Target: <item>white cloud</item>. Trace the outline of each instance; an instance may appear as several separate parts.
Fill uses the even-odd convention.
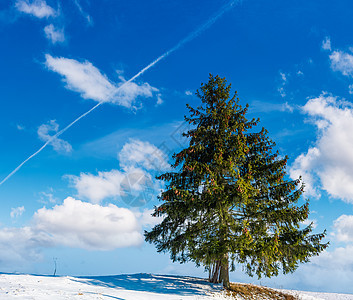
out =
[[[342,51],[333,51],[330,55],[329,57],[331,62],[331,66],[332,70],[341,72],[343,75],[352,77],[353,75],[353,55],[350,54]]]
[[[23,227],[21,228],[0,228],[0,262],[2,266],[7,265],[11,266],[15,263],[33,261],[37,260],[41,258],[40,248],[54,246],[50,238],[47,234],[42,232],[38,232],[30,227]]]
[[[338,241],[343,242],[353,242],[353,215],[341,215],[339,218],[334,221],[334,227],[335,231],[334,235]]]
[[[343,74],[344,76],[353,77],[353,55],[349,53],[339,50],[337,50],[332,52],[329,56],[331,64],[331,68],[333,71],[337,71]],[[348,85],[348,90],[349,94],[353,94],[353,84]],[[352,46],[348,49],[352,52]],[[328,49],[326,50],[332,50],[330,49],[332,48]]]
[[[282,86],[278,88],[278,92],[279,92],[282,98],[283,98],[287,95],[286,94],[285,90],[283,86]]]
[[[348,86],[349,92],[349,94],[353,94],[353,84],[352,84]]]
[[[157,95],[157,100],[156,105],[160,105],[163,104],[164,100],[163,102],[162,96],[159,92]]]
[[[136,246],[142,245],[144,239],[141,232],[141,227],[134,213],[125,208],[120,208],[114,205],[103,206],[86,203],[68,196],[62,205],[57,205],[51,209],[42,208],[35,213],[33,219],[35,231],[49,234],[54,244],[93,250],[111,250],[117,248]]]
[[[144,142],[139,140],[134,139],[130,139],[130,141],[124,145],[118,156],[120,164],[123,168],[130,167],[131,165],[136,166],[140,166],[148,170],[165,170],[169,168],[168,159],[166,154],[161,150],[154,145],[148,142]]]
[[[190,96],[194,94],[190,91],[190,90],[186,90],[185,93],[185,95]]]
[[[100,203],[104,199],[112,197],[116,197],[121,194],[120,189],[120,184],[125,177],[124,173],[117,170],[113,170],[109,172],[98,172],[98,175],[94,175],[89,173],[82,173],[78,176],[69,175],[68,177],[71,181],[78,193],[78,196],[83,198],[88,199],[93,203]]]
[[[117,104],[127,107],[130,107],[132,103],[134,103],[136,98],[140,97],[151,98],[155,92],[160,91],[156,88],[151,86],[147,83],[136,84],[135,82],[127,82],[123,76],[118,76],[121,81],[118,85],[113,96],[109,101],[110,103]],[[158,93],[159,97],[162,96]]]
[[[19,124],[17,124],[16,127],[19,131],[21,131],[25,130],[25,127],[23,125]]]
[[[92,250],[111,250],[124,247],[136,247],[141,245],[144,240],[142,232],[142,228],[146,226],[151,226],[161,219],[151,220],[150,211],[146,210],[141,212],[118,207],[114,205],[102,206],[84,202],[68,197],[64,201],[61,205],[57,205],[50,209],[44,207],[35,212],[31,221],[31,225],[20,228],[0,228],[0,262],[1,266],[12,266],[17,262],[35,261],[41,258],[41,249],[62,246]]]
[[[32,15],[38,18],[45,18],[52,17],[56,15],[56,11],[45,2],[47,1],[41,0],[35,0],[31,2],[27,0],[18,0],[15,5],[17,9],[21,12]]]
[[[140,212],[141,211],[134,212],[135,215],[138,219],[142,227],[143,226],[147,226],[152,227],[162,222],[163,218],[164,217],[153,217],[152,214],[154,211],[154,209],[145,209],[144,211]]]
[[[330,37],[326,36],[324,40],[322,42],[322,49],[326,50],[331,51],[331,42]]]
[[[121,170],[113,170],[106,172],[100,172],[96,175],[89,173],[81,173],[80,176],[67,175],[73,186],[77,191],[79,197],[87,199],[93,203],[99,203],[105,199],[110,198],[119,199],[132,206],[142,206],[149,202],[161,188],[161,183],[155,180],[153,175],[148,172],[153,171],[159,171],[168,169],[169,165],[166,160],[166,154],[151,143],[132,139],[124,145],[118,156]]]
[[[286,86],[287,80],[287,75],[285,73],[281,72],[280,71],[281,81],[280,85],[277,89],[280,94],[282,98],[286,97],[285,84]]]
[[[25,210],[24,206],[20,206],[22,207],[13,208],[12,207],[11,212],[10,214],[11,218],[16,218],[21,216]]]
[[[65,41],[65,37],[63,29],[59,29],[55,28],[53,24],[48,24],[44,29],[45,34],[47,39],[51,41],[54,44],[59,42],[63,42]]]
[[[52,134],[51,136],[50,133],[54,133],[53,136],[57,133],[59,129],[59,125],[57,124],[55,120],[50,120],[47,124],[43,124],[38,128],[37,132],[38,136],[42,141],[46,142],[52,138]],[[53,147],[55,151],[60,152],[68,153],[72,151],[72,147],[68,142],[58,138],[54,138],[50,143]]]
[[[58,73],[64,77],[63,80],[67,84],[67,88],[80,93],[83,98],[87,99],[91,99],[102,102],[110,101],[115,93],[116,88],[113,83],[110,82],[106,76],[102,73],[88,61],[82,63],[75,60],[61,57],[59,58],[55,58],[48,54],[46,54],[46,65],[51,70]]]
[[[305,192],[309,195],[314,196],[318,198],[320,194],[318,190],[315,186],[315,181],[312,172],[318,162],[320,155],[319,149],[315,147],[311,147],[306,154],[302,154],[297,157],[294,162],[290,169],[290,174],[291,178],[296,179],[301,176],[304,180],[305,184]]]
[[[340,198],[347,202],[353,203],[353,164],[353,133],[353,112],[352,105],[344,101],[340,101],[334,96],[323,94],[318,97],[309,100],[302,109],[304,113],[308,115],[310,120],[317,126],[318,133],[318,137],[313,146],[309,148],[307,152],[298,156],[290,170],[290,176],[297,179],[298,175],[302,175],[307,185],[307,192],[312,195],[318,195],[318,188],[323,188],[331,197]]]
[[[282,111],[284,111],[293,112],[295,108],[287,102],[286,102],[284,103],[283,103],[281,112]]]
[[[148,98],[153,96],[159,90],[146,83],[138,84],[134,82],[128,82],[121,76],[118,78],[122,81],[118,84],[111,82],[106,75],[102,74],[99,70],[88,61],[80,62],[76,60],[60,57],[56,58],[46,53],[46,66],[51,70],[58,73],[63,76],[63,80],[66,84],[66,88],[78,92],[85,99],[91,99],[100,102],[106,102],[124,106],[129,108],[132,107],[138,97],[143,97]]]
[[[54,197],[53,190],[51,187],[49,192],[40,192],[39,194],[39,198],[40,196],[39,202],[44,203],[48,203],[52,204],[57,202],[57,199]]]

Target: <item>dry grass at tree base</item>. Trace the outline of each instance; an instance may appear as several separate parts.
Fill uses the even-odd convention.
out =
[[[227,292],[227,295],[232,296],[237,300],[237,296],[241,296],[243,299],[248,300],[273,299],[278,300],[296,300],[300,299],[296,296],[291,295],[275,290],[265,287],[256,286],[256,285],[247,284],[231,283],[230,288]]]

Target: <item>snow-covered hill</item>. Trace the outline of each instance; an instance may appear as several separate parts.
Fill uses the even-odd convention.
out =
[[[190,277],[186,277],[163,275],[140,274],[111,276],[87,277],[57,277],[47,276],[25,275],[0,274],[0,299],[33,299],[37,300],[76,299],[84,300],[99,299],[104,299],[108,300],[116,299],[121,300],[130,299],[134,300],[147,299],[180,300],[195,299],[199,300],[214,299],[229,299],[222,290],[221,286],[217,285],[213,285],[202,279]],[[317,293],[290,291],[304,300],[329,299],[353,299],[353,295]]]

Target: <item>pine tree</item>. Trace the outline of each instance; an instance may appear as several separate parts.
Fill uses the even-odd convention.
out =
[[[280,269],[284,274],[294,272],[299,263],[308,262],[310,257],[318,254],[329,245],[321,242],[326,233],[312,234],[312,225],[303,227],[302,222],[307,220],[309,212],[308,200],[302,200],[303,186],[300,179],[290,181],[286,175],[287,157],[280,157],[278,151],[274,152],[275,143],[269,139],[267,131],[263,128],[258,132],[253,129],[259,123],[259,119],[248,120],[245,116],[249,107],[240,106],[236,93],[230,98],[231,85],[227,85],[225,78],[210,75],[208,83],[202,84],[200,89],[196,94],[203,104],[195,109],[188,105],[190,115],[185,117],[186,121],[193,125],[193,129],[187,131],[183,135],[189,138],[189,146],[173,156],[174,162],[174,171],[163,174],[157,178],[166,181],[166,189],[160,194],[161,205],[155,208],[153,215],[164,217],[163,221],[145,234],[146,241],[156,244],[158,252],[170,252],[172,261],[185,262],[191,260],[198,266],[203,265],[209,272],[209,280],[214,283],[223,282],[224,287],[229,288],[229,270],[234,271],[236,262],[242,264],[248,274],[269,277],[278,275]]]

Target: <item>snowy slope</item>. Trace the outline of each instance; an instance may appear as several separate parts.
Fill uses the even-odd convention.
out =
[[[189,299],[206,300],[206,299],[221,300],[229,299],[223,294],[222,289],[219,285],[212,285],[202,279],[187,277],[160,275],[142,274],[111,276],[89,277],[56,277],[46,276],[24,275],[0,274],[0,299],[34,299],[38,300],[75,299],[85,300],[98,299],[104,299],[108,300],[117,299],[121,300],[129,299],[138,300],[142,299],[185,300]],[[331,294],[290,291],[299,296],[304,300],[329,299],[353,299],[353,295]]]

